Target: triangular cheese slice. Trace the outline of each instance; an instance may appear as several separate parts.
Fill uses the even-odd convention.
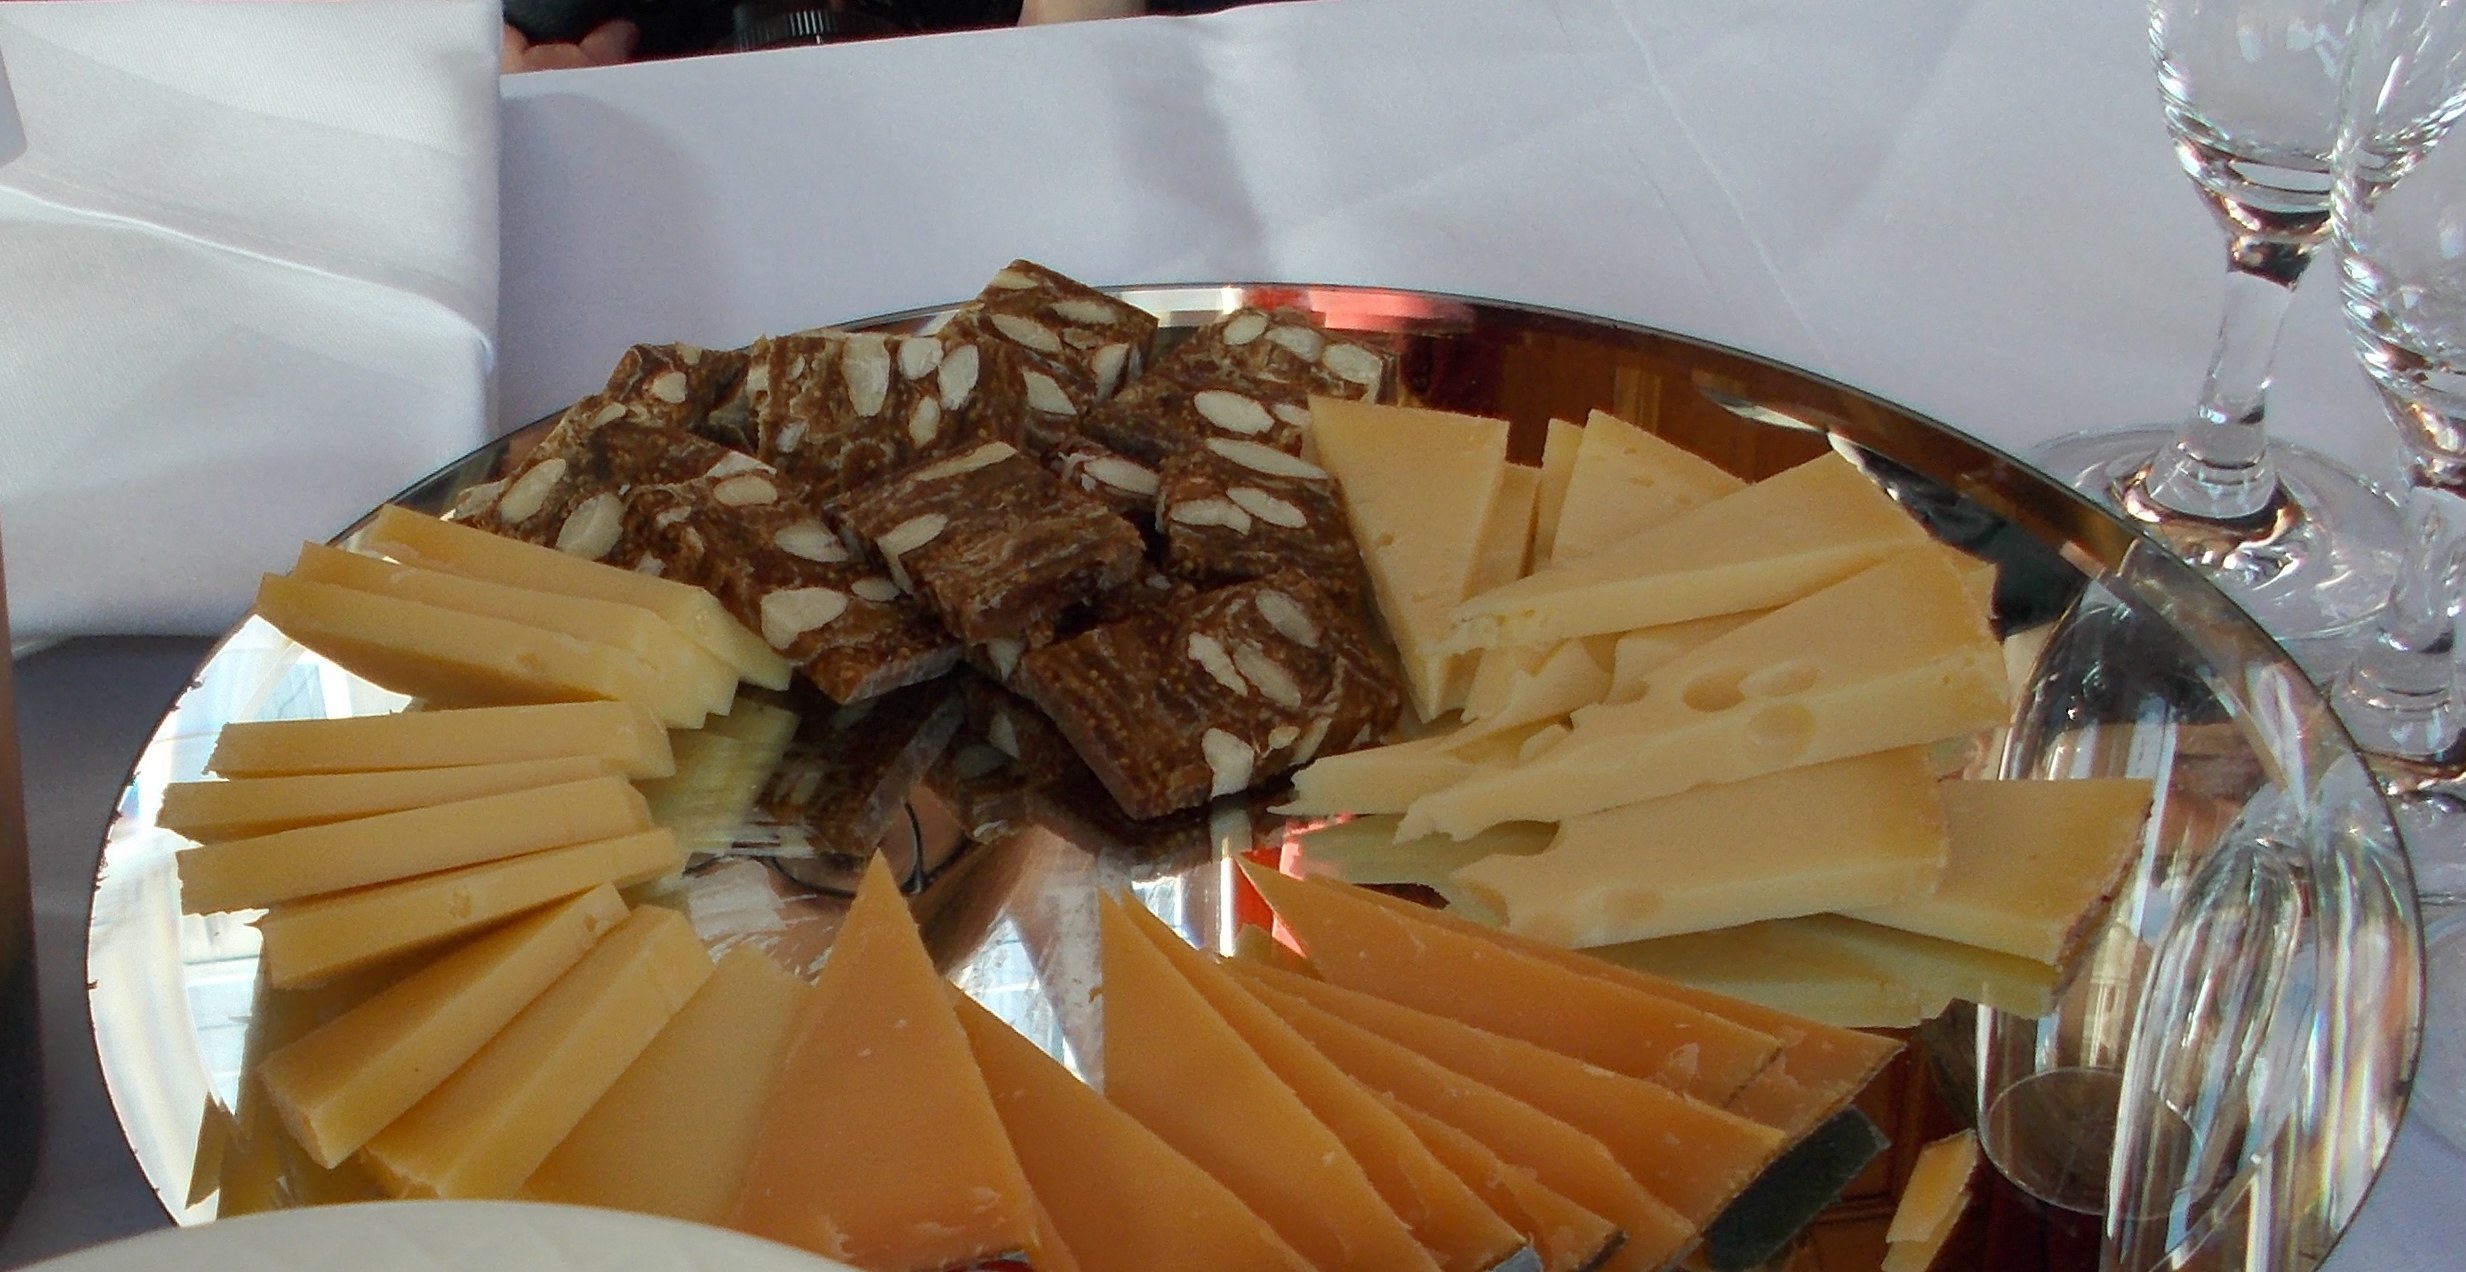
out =
[[[1699,1228],[1708,1225],[1787,1145],[1778,1131],[1647,1082],[1617,1074],[1552,1051],[1326,983],[1265,968],[1247,968],[1248,980],[1310,1003],[1546,1112],[1600,1141],[1631,1176]]]
[[[1603,1268],[1607,1272],[1662,1268],[1695,1241],[1698,1233],[1687,1221],[1627,1174],[1599,1140],[1516,1099],[1348,1021],[1245,978],[1245,984],[1315,1046],[1358,1081],[1469,1134],[1508,1163],[1531,1172],[1540,1183],[1616,1224],[1626,1237]]]
[[[1753,1001],[1819,1021],[1856,1028],[1910,1028],[1939,1014],[1955,998],[2029,1017],[2042,1016],[2051,1006],[2058,970],[2048,964],[1833,915],[1813,915],[1597,948],[1590,952],[1613,963]]]
[[[1419,1241],[1450,1272],[1487,1272],[1521,1248],[1522,1238],[1431,1153],[1397,1116],[1247,992],[1228,972],[1188,944],[1143,909],[1123,908],[1133,924],[1251,1049],[1349,1149],[1379,1192]]]
[[[931,1272],[1002,1257],[1022,1257],[1041,1272],[1056,1266],[1028,1183],[904,899],[881,854],[874,856],[833,944],[806,1020],[773,1089],[729,1226],[882,1272]]]
[[[1605,412],[1594,410],[1583,427],[1548,557],[1554,561],[1574,561],[1744,488],[1748,483],[1706,460]]]
[[[1717,1105],[1739,1090],[1779,1052],[1778,1040],[1704,1011],[1576,974],[1521,954],[1482,937],[1406,922],[1362,898],[1362,890],[1323,880],[1300,880],[1245,864],[1245,871],[1327,981],[1532,1043],[1619,1073],[1655,1082]]]
[[[1581,447],[1585,429],[1569,420],[1553,418],[1547,424],[1541,467],[1542,476],[1536,498],[1530,570],[1539,570],[1549,564],[1575,463]]]
[[[952,1001],[1010,1139],[1033,1188],[1081,1266],[1091,1272],[1147,1272],[1170,1266],[1196,1272],[1250,1272],[1282,1268],[1301,1272],[1310,1266],[1228,1190],[991,1013],[954,990]]]
[[[1559,821],[1716,782],[1733,782],[1787,768],[1960,736],[2004,721],[2011,692],[2000,649],[1960,576],[1939,552],[1904,552],[1697,648],[1648,676],[1637,701],[1588,707],[1575,715],[1573,732],[1541,755],[1510,769],[1485,769],[1415,802],[1401,828],[1408,837],[1438,831],[1460,837],[1506,820]]]
[[[1139,932],[1117,898],[1101,899],[1105,1096],[1232,1190],[1315,1268],[1367,1272],[1438,1267],[1375,1188],[1347,1148]]]
[[[1626,630],[1784,604],[1857,572],[1896,551],[1931,542],[1923,528],[1881,492],[1850,461],[1828,454],[1572,561],[1556,560],[1549,569],[1470,598],[1457,608],[1440,652],[1523,644]]]
[[[1433,1153],[1533,1243],[1541,1263],[1540,1272],[1576,1272],[1599,1265],[1624,1238],[1616,1225],[1541,1184],[1529,1170],[1511,1165],[1470,1134],[1382,1093],[1383,1098]]]

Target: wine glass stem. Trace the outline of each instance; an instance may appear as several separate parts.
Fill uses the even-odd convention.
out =
[[[2199,404],[2170,444],[2155,458],[2144,484],[2147,496],[2166,509],[2190,517],[2229,522],[2261,515],[2278,495],[2278,483],[2267,452],[2263,423],[2274,355],[2294,288],[2310,260],[2313,243],[2274,236],[2231,234],[2225,304],[2217,341]]]

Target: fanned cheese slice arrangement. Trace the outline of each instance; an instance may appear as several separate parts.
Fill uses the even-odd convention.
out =
[[[1585,947],[1873,904],[1924,898],[1944,869],[1948,835],[1934,775],[1923,748],[1905,748],[1779,772],[1580,816],[1562,824],[1548,849],[1537,854],[1488,857],[1457,868],[1454,878],[1512,931],[1562,946]]]
[[[1511,1165],[1476,1138],[1416,1108],[1381,1095],[1438,1159],[1445,1163],[1510,1224],[1532,1241],[1543,1272],[1575,1272],[1601,1264],[1624,1238],[1616,1225],[1541,1184],[1530,1172]]]
[[[1693,650],[1648,675],[1637,701],[1593,706],[1577,713],[1573,732],[1547,751],[1512,768],[1484,771],[1414,802],[1400,830],[1407,837],[1437,831],[1460,837],[1508,819],[1555,821],[1717,782],[1733,782],[1783,769],[1964,735],[2003,721],[2010,692],[1999,646],[1961,575],[1940,552],[1925,549],[1896,555]]]
[[[239,839],[513,791],[534,789],[613,773],[611,762],[594,756],[579,756],[416,769],[179,782],[166,785],[156,824],[200,843]]]
[[[1164,1267],[1199,1272],[1303,1272],[1311,1266],[1222,1185],[989,1012],[954,990],[952,1004],[1028,1179],[1080,1266],[1090,1272],[1153,1272]]]
[[[1354,535],[1363,545],[1379,611],[1400,653],[1413,704],[1425,720],[1458,707],[1470,676],[1470,664],[1441,652],[1452,610],[1470,593],[1506,468],[1507,422],[1428,410],[1313,397],[1310,436],[1320,464],[1336,477]]]
[[[732,666],[743,679],[772,689],[784,689],[792,671],[787,661],[729,614],[712,593],[682,583],[622,569],[415,512],[396,505],[382,507],[360,537],[363,546],[397,560],[504,585],[637,607],[654,613],[710,653]]]
[[[2117,778],[2052,781],[1962,781],[1943,784],[1940,797],[1950,826],[1950,857],[1940,882],[1930,894],[1871,909],[1845,902],[1829,907],[1867,921],[2045,963],[2064,964],[2119,883],[2141,843],[2154,789],[2148,779]]]
[[[650,827],[650,812],[641,795],[622,777],[600,776],[564,784],[508,792],[192,848],[176,854],[183,909],[193,914],[251,908],[488,862],[567,845],[611,838]]]
[[[339,1017],[270,1054],[256,1073],[290,1131],[322,1166],[334,1168],[449,1077],[553,982],[579,961],[601,935],[625,918],[626,909],[613,888],[602,885],[573,900],[529,916],[448,953]]]
[[[1441,650],[1454,652],[1609,633],[1785,604],[1847,577],[1899,550],[1931,543],[1925,531],[1846,460],[1828,454],[1571,561],[1557,560],[1547,569],[1468,599],[1455,608]]]
[[[227,778],[401,770],[585,756],[600,758],[628,777],[661,777],[675,771],[667,730],[645,709],[621,702],[582,702],[414,712],[340,718],[233,723],[222,728],[205,767]]]
[[[739,945],[719,959],[711,975],[522,1186],[522,1196],[537,1200],[625,1209],[706,1223],[724,1222],[735,1200],[760,1127],[760,1116],[796,1028],[805,1021],[815,990],[751,946]]]
[[[1224,1021],[1351,1152],[1378,1191],[1419,1242],[1447,1272],[1481,1272],[1498,1266],[1524,1248],[1524,1239],[1422,1144],[1404,1122],[1249,993],[1224,969],[1185,942],[1142,907],[1123,906],[1122,913]]]
[[[1596,409],[1580,432],[1547,559],[1558,562],[1577,560],[1744,488],[1746,482],[1704,459],[1619,418]]]
[[[1246,873],[1325,979],[1339,985],[1536,1044],[1621,1074],[1652,1081],[1717,1105],[1746,1085],[1779,1051],[1777,1039],[1696,1008],[1572,973],[1477,936],[1426,923],[1414,923],[1364,899],[1360,891],[1323,880],[1300,880],[1245,864]]]
[[[1100,901],[1103,967],[1105,1095],[1233,1191],[1316,1269],[1369,1271],[1437,1268],[1343,1143],[1137,929],[1121,902],[1108,896]]]
[[[830,951],[812,1004],[774,1084],[728,1225],[878,1272],[935,1272],[1003,1258],[1022,1259],[1038,1272],[1073,1267],[1068,1251],[1045,1223],[966,1038],[885,860],[875,855]]]
[[[683,915],[646,907],[628,916],[447,1080],[368,1142],[362,1153],[375,1174],[398,1196],[450,1198],[507,1197],[530,1175],[710,975],[712,964]]]

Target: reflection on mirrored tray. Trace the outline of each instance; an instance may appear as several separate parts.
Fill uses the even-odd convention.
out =
[[[2031,1266],[2145,1266],[2165,1250],[2258,1251],[2291,1268],[2322,1258],[2376,1172],[2402,1107],[2420,1009],[2419,945],[2405,860],[2345,740],[2295,667],[2212,588],[2089,505],[1954,431],[1806,374],[1670,336],[1533,310],[1367,288],[1138,288],[1127,297],[1164,320],[1163,343],[1242,305],[1301,304],[1336,329],[1392,333],[1413,400],[1511,419],[1510,457],[1537,462],[1547,421],[1603,409],[1753,480],[1832,450],[1848,458],[1938,538],[1997,565],[1994,615],[2027,684],[2011,727],[1974,739],[1963,759],[1968,777],[2150,778],[2158,800],[2130,875],[2065,982],[1973,989],[1911,1034],[1921,1045],[1870,1092],[1864,1106],[1897,1142],[1881,1191],[1856,1185],[1800,1242],[1850,1248],[1878,1230],[1928,1128],[1974,1125],[2000,1179],[1982,1199],[2000,1221],[1967,1229],[1944,1266],[2025,1266],[2008,1242],[2034,1243]],[[1097,898],[1124,888],[1200,947],[1226,952],[1265,912],[1234,864],[1307,858],[1308,830],[1268,811],[1284,794],[1272,788],[1164,819],[1136,821],[997,701],[935,700],[855,712],[797,690],[752,698],[767,723],[710,760],[761,769],[742,804],[710,806],[690,783],[646,793],[692,811],[694,865],[663,895],[714,952],[746,943],[809,975],[826,955],[867,858],[880,852],[909,889],[928,950],[953,981],[1083,1077],[1098,1078]],[[256,1107],[240,1078],[289,1012],[315,1014],[314,994],[268,997],[247,915],[182,915],[170,856],[181,840],[154,825],[164,784],[197,777],[222,723],[380,713],[402,705],[252,619],[218,649],[141,758],[107,842],[89,938],[95,1031],[113,1101],[142,1166],[176,1219],[374,1195],[373,1180],[292,1154],[239,1154]],[[431,512],[503,472],[545,431],[543,422],[408,489],[399,502]],[[864,810],[855,821],[813,815],[837,784]],[[882,319],[885,331],[930,327],[942,310]]]

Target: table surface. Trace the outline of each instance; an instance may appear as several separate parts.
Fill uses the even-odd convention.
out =
[[[2218,238],[2167,152],[2136,0],[2031,7],[1980,0],[1733,0],[1683,7],[1635,0],[1343,0],[1178,19],[949,36],[508,79],[504,92],[498,424],[523,422],[594,387],[616,351],[637,338],[740,344],[754,334],[955,300],[1013,255],[1030,255],[1101,284],[1234,279],[1371,283],[1528,301],[1667,327],[1780,357],[1882,394],[2014,449],[2072,429],[2173,417],[2193,397],[2217,317]],[[83,991],[83,931],[99,843],[131,760],[206,650],[203,639],[76,640],[17,662],[43,1008],[47,1131],[34,1193],[0,1243],[3,1266],[166,1223],[119,1135],[93,1053]],[[2386,472],[2394,448],[2347,349],[2331,286],[2300,291],[2282,345],[2273,427],[2367,469]],[[2411,1123],[2332,1269],[2379,1272],[2452,1267],[2466,1224],[2466,1155]],[[2434,1045],[2460,1045],[2466,1022],[2433,1020]]]

